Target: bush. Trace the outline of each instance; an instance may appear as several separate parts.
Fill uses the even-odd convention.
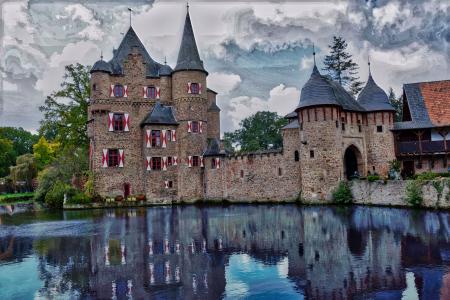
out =
[[[350,188],[349,184],[346,182],[341,181],[335,191],[332,193],[333,201],[338,204],[349,204],[353,202],[353,197]]]
[[[64,197],[65,193],[66,194],[68,198],[72,197],[76,192],[70,185],[66,184],[61,181],[56,181],[46,194],[45,197],[45,201],[46,205],[50,208],[56,209],[61,208],[63,207]]]
[[[78,192],[68,199],[67,203],[70,204],[87,204],[92,202],[92,198],[82,192]]]
[[[406,199],[405,199],[407,203],[414,207],[419,207],[421,206],[423,202],[422,183],[421,181],[417,180],[412,180],[414,181],[409,181],[406,187]]]
[[[381,179],[382,178],[378,175],[369,175],[368,174],[367,179],[369,182],[373,182]]]
[[[418,174],[416,178],[419,180],[432,180],[438,177],[439,175],[439,174],[431,172],[423,172],[425,173]]]
[[[390,170],[394,170],[396,172],[400,172],[401,168],[401,164],[400,161],[396,160],[393,160],[389,162],[390,168]]]

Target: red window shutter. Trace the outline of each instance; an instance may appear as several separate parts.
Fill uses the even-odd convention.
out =
[[[128,89],[127,85],[125,85],[123,86],[124,90],[124,96],[122,97],[128,97]]]
[[[113,131],[114,131],[113,121],[114,115],[114,113],[109,113],[108,116],[108,131],[112,132]]]
[[[147,98],[147,88],[145,85],[143,88],[143,98]]]
[[[188,167],[192,167],[192,156],[188,156]]]
[[[200,156],[200,167],[202,167],[203,169],[204,165],[204,160],[203,156]]]
[[[199,92],[197,93],[202,94],[202,84],[200,83],[198,84],[199,88]]]
[[[108,149],[103,149],[102,154],[102,166],[103,168],[107,168],[108,166]]]
[[[169,187],[169,181],[165,180],[164,182],[165,184],[165,188],[168,189]]]
[[[129,130],[130,124],[130,120],[129,115],[130,114],[126,113],[124,115],[124,131],[128,132]]]
[[[162,144],[161,142],[162,145],[162,148],[166,148],[167,144],[167,137],[166,130],[162,130],[161,133],[162,137],[161,135]]]
[[[164,171],[167,170],[167,157],[163,157],[162,160],[162,168]]]
[[[146,157],[145,163],[145,167],[148,172],[150,170],[150,166],[149,157]]]
[[[220,169],[220,158],[216,158],[216,163],[217,169]]]
[[[160,87],[156,87],[156,98],[159,99],[160,99]]]
[[[178,160],[177,156],[174,156],[173,159],[173,165],[176,166],[178,164]]]
[[[151,148],[151,131],[147,129],[146,132],[146,146],[147,148]]]
[[[188,132],[191,132],[192,130],[192,122],[191,121],[187,121],[187,126]]]
[[[114,97],[114,85],[110,85],[110,97]]]
[[[188,82],[187,87],[187,93],[190,94],[191,94],[191,82]]]
[[[124,167],[124,151],[123,149],[119,149],[119,155],[118,159],[119,163],[119,167],[122,168]]]
[[[199,121],[199,133],[202,133],[203,131],[203,122],[201,121]]]
[[[171,130],[172,132],[171,137],[172,135],[172,141],[175,142],[176,142],[176,130]]]

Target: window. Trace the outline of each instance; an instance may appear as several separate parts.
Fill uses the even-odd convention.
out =
[[[338,120],[335,121],[336,125],[336,128],[339,128],[339,124]]]
[[[340,124],[342,125],[342,131],[345,131],[345,123]]]
[[[301,122],[299,123],[300,131],[303,131],[303,122]]]
[[[282,176],[282,169],[280,168],[278,168],[278,176]]]
[[[154,86],[150,86],[148,87],[147,88],[147,98],[154,99],[156,99],[157,95],[157,92],[155,87]]]
[[[299,161],[299,152],[296,150],[294,153],[294,159],[295,161]]]
[[[108,152],[108,166],[111,167],[118,167],[119,163],[119,154],[118,149],[109,149]]]
[[[362,132],[362,126],[360,125],[358,125],[358,131],[361,132]]]
[[[173,188],[173,181],[168,181],[168,188]]]
[[[242,169],[240,172],[240,178],[243,178],[244,176],[244,172]]]
[[[382,125],[378,125],[380,126],[377,126],[377,132],[380,132],[378,133],[383,132],[383,128]]]
[[[173,159],[170,155],[168,158],[167,156],[167,166],[172,166],[173,164]]]
[[[190,88],[191,90],[191,94],[199,94],[199,84],[197,83],[191,83]]]
[[[217,165],[216,160],[215,158],[212,158],[211,163],[211,168],[214,169],[215,169]]]
[[[114,131],[123,131],[124,129],[124,115],[122,114],[114,114],[113,117],[113,125]]]
[[[161,157],[153,157],[151,158],[152,168],[154,170],[161,170]]]
[[[200,160],[199,156],[193,156],[192,159],[192,166],[194,167],[198,167],[200,164]]]
[[[124,95],[124,87],[121,85],[118,84],[114,86],[114,90],[113,90],[115,98],[116,97],[123,97]]]
[[[310,158],[314,158],[314,150],[310,150]]]
[[[167,130],[166,133],[166,140],[168,141],[172,141],[172,132],[171,130]]]
[[[161,131],[159,130],[152,130],[151,133],[151,141],[152,147],[160,147],[161,145]]]
[[[92,88],[94,92],[95,90],[96,92],[97,88],[96,83],[95,85],[94,83]]]
[[[197,121],[192,121],[192,132],[194,133],[198,133],[199,131],[199,122]]]

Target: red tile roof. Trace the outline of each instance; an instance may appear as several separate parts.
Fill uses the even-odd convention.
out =
[[[438,126],[450,125],[450,80],[442,80],[444,81],[426,82],[419,83],[422,96],[427,110],[430,118],[433,125]]]

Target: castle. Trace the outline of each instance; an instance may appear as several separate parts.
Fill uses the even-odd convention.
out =
[[[330,194],[340,181],[345,180],[356,174],[366,175],[370,173],[386,175],[389,169],[389,162],[395,158],[393,129],[394,125],[394,109],[389,103],[387,95],[375,82],[370,74],[366,85],[356,100],[337,83],[320,74],[315,65],[310,78],[302,88],[299,104],[295,111],[287,116],[289,124],[282,129],[283,149],[265,151],[240,155],[229,155],[220,145],[220,110],[216,103],[216,92],[207,88],[207,72],[199,55],[189,13],[187,11],[177,63],[174,69],[165,63],[161,64],[153,60],[131,26],[109,62],[101,60],[96,62],[91,71],[91,97],[89,105],[88,135],[90,140],[90,167],[94,175],[94,184],[96,192],[103,196],[146,194],[147,201],[154,203],[166,203],[187,202],[205,199],[227,199],[231,201],[252,200],[283,200],[296,199],[300,196],[321,202],[330,199]]]

